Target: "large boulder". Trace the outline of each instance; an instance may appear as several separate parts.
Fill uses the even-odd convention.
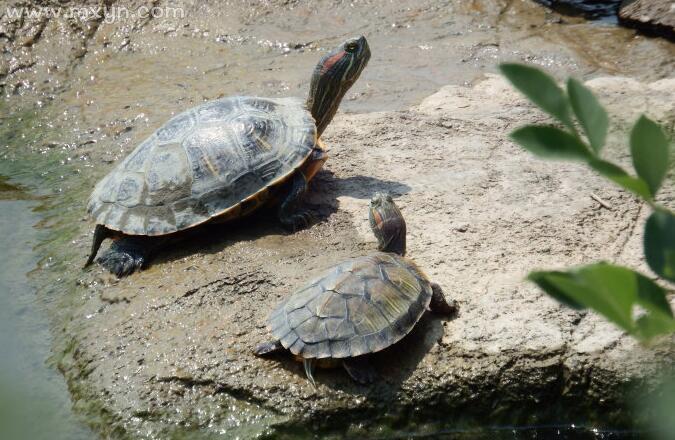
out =
[[[604,259],[648,271],[642,262],[641,225],[647,210],[634,198],[577,164],[543,162],[508,141],[508,133],[518,125],[546,119],[498,77],[490,76],[473,87],[448,86],[408,111],[339,115],[325,133],[332,157],[314,183],[309,201],[327,220],[296,234],[282,235],[274,220],[263,217],[235,228],[216,228],[169,260],[161,259],[144,272],[106,286],[94,282],[67,330],[71,346],[60,362],[78,405],[102,416],[101,432],[134,437],[166,437],[189,429],[247,437],[261,432],[293,435],[310,428],[359,436],[385,433],[397,427],[422,431],[461,425],[467,421],[531,423],[583,421],[622,426],[631,410],[627,391],[631,385],[647,384],[663,365],[674,362],[672,339],[647,349],[593,313],[579,313],[562,306],[523,279],[533,268],[560,268]],[[409,254],[459,305],[459,315],[448,321],[429,314],[403,342],[373,357],[382,380],[371,386],[358,386],[341,370],[317,371],[317,390],[306,380],[301,365],[288,356],[265,360],[252,355],[252,348],[270,337],[264,321],[279,300],[334,263],[376,248],[367,223],[367,200],[376,190],[394,193],[409,226]],[[642,83],[626,78],[599,78],[588,83],[610,108],[613,124],[607,156],[628,163],[625,141],[628,122],[644,111],[657,120],[671,117],[675,100],[675,80]],[[213,234],[228,237],[214,244]],[[91,275],[94,279],[104,272],[98,268]],[[663,194],[672,198],[672,187]]]

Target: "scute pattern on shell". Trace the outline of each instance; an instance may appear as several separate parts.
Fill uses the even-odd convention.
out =
[[[316,141],[316,127],[313,119],[300,100],[293,98],[272,99],[252,97],[232,97],[204,103],[172,118],[142,143],[97,184],[89,200],[87,210],[98,224],[132,235],[162,235],[185,229],[204,222],[229,210],[293,173],[309,157]]]
[[[281,303],[270,316],[268,322],[275,337],[294,354],[306,358],[346,358],[379,351],[395,343],[408,334],[430,304],[432,293],[430,282],[412,261],[398,255],[379,252],[371,255],[348,260],[332,268]]]

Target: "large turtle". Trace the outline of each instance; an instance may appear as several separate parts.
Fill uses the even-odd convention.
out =
[[[310,218],[308,211],[299,208],[309,180],[316,174],[328,157],[326,151],[319,138],[335,114],[344,95],[357,79],[370,58],[369,46],[364,36],[347,40],[320,60],[312,75],[309,94],[306,102],[291,98],[231,97],[205,103],[173,117],[143,142],[95,186],[86,209],[96,222],[91,253],[84,267],[92,263],[103,240],[113,238],[113,245],[97,260],[107,269],[119,276],[127,275],[143,267],[155,249],[173,234],[210,221],[221,222],[241,217],[272,201],[279,202],[278,218],[285,227],[294,230],[307,226]]]
[[[399,210],[389,195],[377,193],[370,202],[369,214],[371,228],[378,241],[379,252],[345,261],[331,268],[278,305],[268,318],[268,324],[275,339],[255,347],[254,354],[261,356],[288,350],[303,363],[308,378],[314,386],[313,371],[315,366],[330,367],[342,365],[350,376],[359,383],[370,383],[376,376],[365,355],[385,349],[398,341],[408,334],[426,310],[447,314],[454,313],[455,307],[448,304],[439,286],[429,280],[413,261],[404,257],[406,246],[406,224]]]

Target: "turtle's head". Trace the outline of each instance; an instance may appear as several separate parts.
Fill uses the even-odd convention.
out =
[[[380,193],[376,193],[371,200],[369,208],[369,218],[371,228],[378,241],[378,250],[385,252],[391,252],[404,256],[406,251],[406,223],[400,211],[389,194]]]
[[[316,66],[312,76],[307,106],[315,120],[317,127],[317,134],[320,136],[335,114],[342,99],[347,90],[354,84],[370,59],[370,50],[366,39],[363,36],[349,39],[323,57]]]

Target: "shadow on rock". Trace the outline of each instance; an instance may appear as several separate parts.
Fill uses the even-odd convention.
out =
[[[215,254],[236,242],[253,240],[270,235],[286,235],[291,234],[282,227],[276,215],[276,209],[269,207],[259,210],[247,217],[230,221],[222,224],[208,224],[187,230],[178,234],[161,249],[153,259],[149,265],[158,264],[183,258],[197,253],[208,254]],[[322,213],[328,211],[327,216],[336,211],[328,206],[322,208]]]
[[[200,252],[210,254],[218,253],[231,244],[240,241],[253,240],[269,235],[287,235],[292,233],[285,230],[278,221],[275,205],[257,211],[249,216],[222,224],[208,224],[177,233],[166,242],[147,266],[178,259]],[[356,176],[338,179],[332,171],[322,170],[311,182],[306,204],[314,215],[315,224],[324,221],[337,212],[339,205],[338,197],[345,196],[361,199],[369,199],[376,191],[388,192],[395,196],[407,193],[411,188],[403,183],[364,176]]]
[[[316,196],[322,196],[332,201],[337,201],[338,196],[346,196],[361,199],[370,199],[375,192],[387,192],[391,194],[395,197],[408,193],[411,189],[408,185],[400,182],[389,180],[385,180],[368,176],[359,175],[343,178],[338,178],[331,170],[321,170],[313,180],[311,186],[317,190],[309,197]]]

